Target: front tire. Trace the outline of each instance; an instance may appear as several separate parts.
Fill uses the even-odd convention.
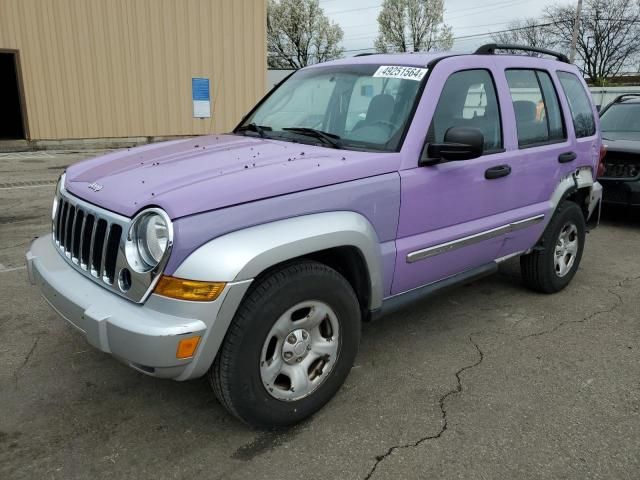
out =
[[[351,286],[339,273],[325,265],[311,261],[302,261],[287,265],[257,280],[237,311],[220,351],[209,373],[211,384],[218,399],[230,413],[249,425],[260,428],[282,427],[292,425],[315,413],[330,400],[344,382],[355,360],[360,340],[360,310],[357,298]]]
[[[576,202],[566,201],[559,206],[546,229],[540,243],[541,248],[521,257],[520,261],[522,277],[526,286],[536,291],[544,293],[555,293],[565,288],[571,281],[579,267],[585,243],[586,229],[584,214]]]

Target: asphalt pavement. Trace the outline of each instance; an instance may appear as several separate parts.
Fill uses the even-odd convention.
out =
[[[47,152],[0,154],[0,479],[279,479],[288,478],[317,479],[635,479],[640,478],[640,212],[606,211],[601,227],[589,234],[581,267],[569,288],[553,296],[531,293],[520,284],[518,261],[507,262],[496,275],[450,291],[364,327],[360,352],[352,372],[338,395],[314,417],[289,431],[255,432],[228,415],[215,399],[204,379],[181,383],[146,377],[89,346],[79,333],[57,316],[27,281],[23,255],[32,237],[49,232],[54,181],[66,165],[100,152]]]

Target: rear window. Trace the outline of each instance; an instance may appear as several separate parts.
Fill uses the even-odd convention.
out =
[[[615,104],[610,107],[602,114],[601,121],[601,125],[603,132],[615,131],[624,132],[640,132],[640,104],[631,103],[629,104]]]
[[[590,99],[587,94],[582,83],[575,74],[567,72],[557,72],[557,74],[568,101],[577,138],[589,137],[596,133],[596,126]]]
[[[552,82],[547,72],[536,70],[515,69],[506,71],[506,76],[514,108],[519,145],[521,148],[558,142],[562,141],[566,138],[562,115],[557,95]]]

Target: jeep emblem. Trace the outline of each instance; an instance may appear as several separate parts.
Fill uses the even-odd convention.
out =
[[[103,187],[103,186],[97,183],[92,183],[88,185],[88,188],[95,192],[96,192],[100,191]]]

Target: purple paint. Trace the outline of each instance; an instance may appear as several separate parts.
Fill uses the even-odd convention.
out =
[[[148,205],[155,205],[165,210],[172,219],[257,200],[398,171],[399,154],[335,150],[316,146],[232,135],[221,135],[198,138],[116,153],[70,166],[67,172],[67,188],[71,193],[122,215],[131,216]],[[98,193],[87,188],[92,182],[104,186]]]
[[[395,240],[400,204],[400,180],[398,172],[387,174],[350,182],[244,204],[178,219],[174,224],[174,248],[166,270],[167,274],[172,274],[189,254],[202,245],[212,239],[227,233],[251,226],[301,215],[331,211],[352,211],[361,214],[371,222],[378,236],[378,240],[383,246],[381,250],[386,271],[392,273],[395,260]],[[390,291],[392,276],[385,276],[385,295]]]
[[[358,212],[371,221],[380,241],[386,295],[399,293],[532,247],[537,242],[551,213],[550,199],[560,180],[582,165],[596,169],[601,142],[597,112],[593,110],[598,128],[596,136],[576,140],[568,104],[554,73],[559,70],[577,72],[575,67],[556,61],[520,56],[459,56],[446,57],[433,68],[399,153],[356,152],[245,136],[221,135],[157,144],[114,153],[74,165],[68,168],[66,189],[79,197],[128,217],[151,205],[162,207],[174,221],[175,246],[166,271],[170,275],[191,252],[211,239],[229,232],[270,221],[319,212],[342,210]],[[457,71],[481,68],[490,72],[497,88],[504,150],[468,161],[452,162],[418,168],[418,162],[435,109],[446,79]],[[550,73],[558,92],[568,139],[559,143],[524,149],[518,147],[513,105],[504,71],[508,68],[543,69]],[[406,262],[409,253],[536,216],[545,214],[545,222],[413,263]],[[380,55],[345,59],[308,67],[314,69],[348,65],[396,65],[424,67],[445,54],[415,54],[411,55]],[[508,177],[487,181],[484,171],[505,163],[513,169]],[[558,154],[575,151],[578,159],[568,164],[558,164]],[[96,182],[104,187],[97,193],[86,187]]]

